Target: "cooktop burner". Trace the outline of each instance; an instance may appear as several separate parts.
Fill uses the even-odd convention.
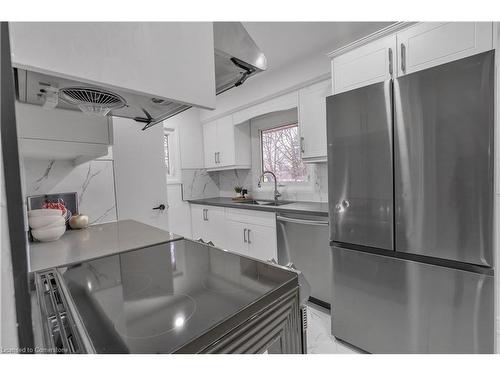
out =
[[[140,294],[142,292],[148,289],[152,282],[152,278],[148,275],[144,273],[134,272],[124,272],[122,278],[123,286],[127,291],[128,295]]]
[[[151,301],[150,309],[150,318],[146,319],[142,319],[144,311],[142,307],[135,306],[137,302],[128,304],[117,317],[114,323],[114,327],[120,335],[130,339],[146,339],[151,338],[165,334],[173,330],[181,330],[194,314],[196,309],[196,301],[188,295],[182,294],[173,294]]]
[[[166,244],[101,258],[58,270],[65,282],[70,295],[95,349],[99,353],[173,353],[241,312],[248,306],[282,285],[297,278],[295,274],[266,263],[247,258],[193,241],[180,240]]]

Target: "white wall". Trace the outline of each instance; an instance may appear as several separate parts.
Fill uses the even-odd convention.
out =
[[[190,206],[189,203],[182,200],[182,184],[168,184],[168,201],[169,209],[168,207],[169,223],[169,231],[188,238],[192,238]]]

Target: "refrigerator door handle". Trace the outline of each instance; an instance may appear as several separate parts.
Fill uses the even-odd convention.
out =
[[[401,69],[403,73],[406,73],[406,47],[404,43],[401,43]]]
[[[388,50],[389,68],[389,73],[392,78],[393,76],[393,53],[392,48],[389,48]]]

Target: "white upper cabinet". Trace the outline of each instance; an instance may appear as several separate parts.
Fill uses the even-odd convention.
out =
[[[299,90],[299,109],[298,113],[300,134],[301,138],[301,148],[302,158],[305,162],[326,161],[327,153],[326,130],[326,97],[331,95],[331,81],[327,80],[312,85]]]
[[[14,66],[43,73],[53,74],[89,83],[149,94],[211,109],[215,108],[215,80],[213,26],[211,22],[76,22],[68,23],[52,22],[22,23],[14,22],[10,24],[12,60]]]
[[[79,111],[74,111],[62,109],[49,110],[35,105],[27,104],[16,102],[16,117],[18,132],[18,136],[22,138],[41,139],[50,140],[102,144],[108,145],[112,143],[112,117],[107,117],[93,116],[84,114]]]
[[[443,23],[426,22],[417,24],[402,31],[397,34],[398,54],[398,76],[400,76],[449,62],[489,50],[493,48],[493,27],[492,23],[478,22],[451,22]]]
[[[237,139],[234,138],[241,136],[235,132],[236,128],[233,124],[232,116],[226,116],[216,121],[217,123],[217,159],[218,165],[224,167],[238,164],[237,163],[236,158],[236,152],[235,148]]]
[[[62,109],[48,110],[38,106],[16,102],[16,121],[21,155],[28,158],[58,160],[71,160],[76,165],[104,156],[108,153],[108,146],[113,143],[113,135],[112,118],[86,115],[80,112]]]
[[[230,169],[251,169],[251,163],[250,127],[248,121],[234,126],[232,114],[207,123],[203,125],[204,147],[205,168],[212,171]]]
[[[332,61],[333,79],[333,90],[335,94],[346,91],[391,79],[395,70],[396,44],[396,36],[392,35],[365,45],[334,58]]]
[[[217,146],[217,121],[213,121],[203,125],[204,154],[205,168],[209,169],[216,168],[217,164],[217,156],[216,152]]]

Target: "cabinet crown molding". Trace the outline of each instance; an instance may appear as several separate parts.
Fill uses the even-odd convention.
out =
[[[333,58],[340,55],[369,43],[373,41],[395,33],[403,29],[418,23],[419,22],[395,22],[395,23],[366,36],[353,42],[332,51],[327,54],[328,57]]]

